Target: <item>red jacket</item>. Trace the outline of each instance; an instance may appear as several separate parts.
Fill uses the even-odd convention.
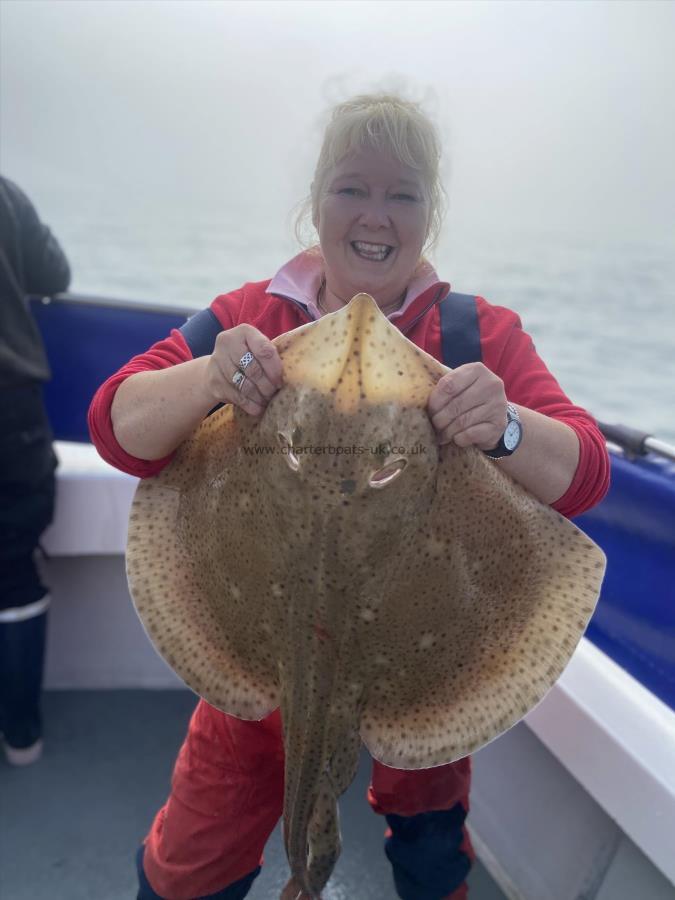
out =
[[[482,357],[483,363],[503,380],[508,400],[556,419],[574,428],[580,443],[580,456],[576,472],[568,491],[552,506],[565,516],[573,517],[598,503],[608,490],[610,466],[604,439],[594,419],[583,409],[572,404],[536,352],[531,338],[522,328],[519,317],[508,309],[492,305],[479,296],[477,301]],[[171,335],[131,360],[101,386],[92,400],[88,418],[91,437],[101,456],[113,466],[141,478],[156,475],[171,460],[171,456],[155,461],[141,460],[126,453],[117,442],[112,429],[110,410],[115,391],[123,380],[136,372],[166,368],[192,359],[191,353],[179,330],[173,330]],[[268,281],[248,283],[238,290],[217,297],[210,306],[225,330],[243,323],[254,326],[271,339],[310,321],[311,317],[303,305],[289,298],[266,293]],[[403,314],[393,322],[408,338],[442,362],[440,320],[437,303],[445,294],[445,285],[438,284],[420,295]]]

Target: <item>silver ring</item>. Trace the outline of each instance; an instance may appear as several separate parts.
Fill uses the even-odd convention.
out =
[[[231,379],[237,390],[241,391],[243,384],[246,379],[246,377],[243,372],[237,369]]]
[[[246,369],[254,360],[253,354],[248,350],[242,357],[239,362],[239,367],[242,371]]]

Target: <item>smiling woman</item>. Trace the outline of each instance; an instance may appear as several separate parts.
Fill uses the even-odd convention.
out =
[[[321,300],[323,311],[335,311],[361,290],[370,293],[385,313],[402,307],[409,283],[419,268],[424,265],[423,250],[432,248],[438,237],[443,218],[445,194],[439,175],[440,141],[433,125],[416,104],[391,95],[356,97],[336,107],[326,132],[313,179],[310,195],[300,212],[295,233],[309,214],[318,233],[325,277],[321,287]]]
[[[143,478],[156,475],[171,462],[175,451],[219,403],[232,403],[254,416],[261,415],[283,382],[282,362],[272,339],[341,308],[357,294],[367,292],[408,340],[443,362],[440,308],[451,292],[423,254],[436,241],[442,221],[444,194],[439,177],[440,146],[433,125],[417,105],[391,95],[359,96],[337,107],[328,126],[305,209],[316,228],[319,242],[285,264],[272,279],[252,282],[219,297],[184,326],[130,362],[103,384],[92,401],[89,420],[92,439],[102,456],[114,466]],[[535,351],[516,314],[478,297],[468,297],[466,326],[479,349],[475,357],[441,376],[429,393],[426,409],[438,445],[475,446],[539,499],[566,516],[575,516],[599,502],[608,487],[608,461],[604,441],[592,417],[571,403]],[[260,869],[262,850],[282,811],[284,778],[282,725],[278,711],[258,722],[241,720],[200,702],[174,772],[172,796],[156,818],[139,858],[140,899],[244,898]],[[388,817],[387,855],[392,863],[398,896],[412,900],[422,896],[464,899],[473,853],[464,822],[468,809],[471,763],[469,757],[424,770],[400,771],[374,761],[368,800],[374,811]],[[410,447],[393,470],[389,458],[373,464],[384,472],[378,495],[403,482],[415,462]],[[317,896],[308,876],[289,882],[284,898]],[[332,493],[346,499],[356,488],[345,478],[331,485]],[[288,455],[297,472],[301,474],[300,456]],[[457,314],[456,331],[461,337],[464,319]],[[327,362],[334,349],[326,337]],[[393,364],[391,377],[404,374]],[[394,433],[381,437],[397,442]]]
[[[423,245],[428,234],[430,203],[425,184],[415,170],[375,149],[366,149],[351,154],[329,170],[319,193],[315,223],[324,260],[325,294],[321,299],[324,310],[335,311],[361,291],[371,294],[383,311],[391,312],[402,305],[411,276],[420,262]]]

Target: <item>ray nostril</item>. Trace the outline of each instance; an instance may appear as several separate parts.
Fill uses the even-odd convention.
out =
[[[340,492],[344,494],[351,494],[355,491],[356,487],[356,481],[349,479],[341,481],[340,488]]]
[[[288,436],[278,431],[277,436],[279,445],[283,453],[290,468],[294,471],[298,471],[300,465],[300,461],[294,450],[292,442],[289,440]]]
[[[407,460],[401,457],[387,464],[372,474],[369,480],[370,487],[377,488],[381,488],[390,483],[400,475],[407,465]]]

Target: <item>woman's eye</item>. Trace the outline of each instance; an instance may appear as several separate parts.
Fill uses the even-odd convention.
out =
[[[416,201],[418,198],[413,195],[405,193],[398,193],[394,195],[394,199],[401,199],[407,201]]]
[[[358,196],[363,193],[361,189],[353,187],[345,187],[338,190],[338,194],[343,194],[351,196]]]

